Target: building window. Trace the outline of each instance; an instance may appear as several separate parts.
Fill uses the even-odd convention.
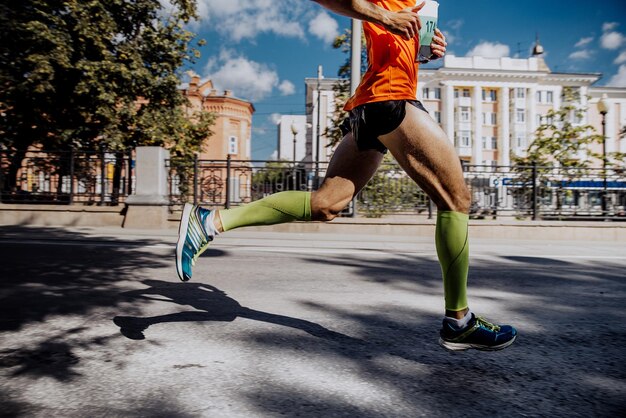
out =
[[[428,99],[429,97],[429,87],[428,89],[427,87],[422,89],[422,98],[424,99]]]
[[[497,113],[495,112],[483,112],[482,117],[483,115],[483,125],[496,125],[497,123]]]
[[[441,98],[441,88],[434,88],[435,98],[435,99],[440,100]]]
[[[520,108],[516,109],[516,123],[524,123],[525,121],[525,113],[524,109],[518,109]]]
[[[516,98],[520,99],[524,99],[526,96],[526,89],[522,88],[516,88],[515,90]]]
[[[493,102],[497,101],[497,91],[493,89],[483,89],[482,91],[483,101],[489,102]]]
[[[524,134],[522,134],[518,133],[516,136],[516,142],[515,144],[516,148],[523,149],[527,148],[526,147],[526,138]]]
[[[461,122],[469,122],[470,120],[470,108],[468,107],[461,107],[460,110],[460,118]]]
[[[470,93],[470,89],[466,88],[462,88],[464,89],[455,89],[454,92],[454,96],[455,98],[464,97],[468,98],[471,97]]]
[[[542,124],[542,116],[539,114],[537,114],[536,117],[536,125],[539,126]]]
[[[483,135],[482,140],[483,149],[488,150],[496,150],[497,148],[497,138],[492,136],[488,137]]]
[[[542,91],[537,91],[536,94],[536,102],[538,103],[542,103]]]
[[[231,136],[229,137],[228,148],[228,154],[232,155],[238,153],[238,148],[237,137],[233,136]]]
[[[434,111],[433,114],[433,119],[439,124],[441,124],[441,112],[439,111]]]
[[[553,92],[551,91],[547,91],[546,94],[546,102],[549,103],[553,103]]]
[[[461,147],[466,148],[471,146],[471,131],[463,130],[459,131],[457,139],[457,147]]]

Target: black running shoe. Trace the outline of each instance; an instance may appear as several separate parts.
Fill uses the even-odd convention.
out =
[[[494,351],[504,349],[513,343],[517,336],[517,330],[513,327],[509,325],[500,325],[492,324],[483,318],[475,316],[472,312],[472,317],[465,328],[457,329],[448,322],[444,320],[440,335],[439,344],[446,349],[454,351],[461,351],[469,349],[475,349],[485,351]]]

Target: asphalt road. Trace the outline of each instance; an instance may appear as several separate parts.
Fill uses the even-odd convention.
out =
[[[227,417],[304,417],[619,416],[626,408],[626,249],[621,245],[584,242],[508,241],[473,240],[469,295],[472,310],[492,320],[515,325],[521,334],[515,344],[504,351],[449,353],[436,345],[443,306],[440,273],[431,239],[386,236],[241,232],[235,231],[219,238],[199,261],[192,282],[180,283],[174,274],[173,232],[155,234],[113,230],[0,227],[0,416],[71,417],[100,416]]]

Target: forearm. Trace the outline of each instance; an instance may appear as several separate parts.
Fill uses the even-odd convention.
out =
[[[334,12],[345,16],[378,24],[385,26],[389,25],[390,12],[366,0],[313,0],[322,6]]]

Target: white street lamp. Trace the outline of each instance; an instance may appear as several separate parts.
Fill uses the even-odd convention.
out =
[[[296,188],[296,153],[297,135],[299,131],[298,127],[295,122],[296,121],[292,121],[291,128],[291,130],[293,134],[293,166],[292,168],[293,186],[294,191]]]

